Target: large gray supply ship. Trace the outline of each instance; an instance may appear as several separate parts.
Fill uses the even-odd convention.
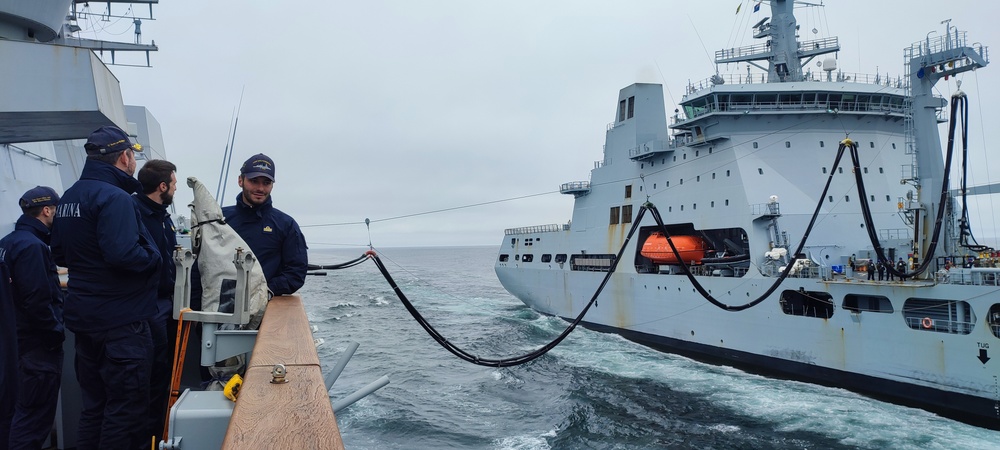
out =
[[[1000,263],[994,250],[976,243],[969,227],[965,196],[980,191],[969,186],[963,193],[948,175],[951,163],[961,171],[961,130],[954,132],[955,152],[943,157],[940,129],[960,118],[963,93],[948,99],[933,94],[937,81],[988,65],[988,50],[945,20],[945,33],[929,34],[905,50],[905,75],[895,78],[841,73],[833,54],[840,51],[837,37],[799,41],[792,0],[770,0],[770,16],[751,27],[758,44],[715,52],[716,67],[744,62],[747,73],[714,76],[688,85],[679,110],[667,115],[660,84],[633,84],[621,90],[607,131],[603,159],[596,162],[589,180],[562,184],[560,191],[576,199],[569,223],[507,229],[494,268],[505,289],[539,312],[566,318],[578,317],[610,271],[614,271],[583,323],[660,349],[776,375],[842,387],[901,403],[917,406],[986,427],[1000,429],[1000,305]],[[649,201],[664,219],[662,228],[651,214],[640,215]]]

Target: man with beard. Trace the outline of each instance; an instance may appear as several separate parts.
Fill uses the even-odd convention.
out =
[[[269,290],[275,295],[291,294],[303,286],[308,266],[307,249],[304,237],[297,223],[292,217],[273,207],[270,194],[275,180],[275,167],[271,158],[263,154],[258,154],[249,158],[242,166],[238,181],[242,190],[236,200],[236,205],[223,208],[223,213],[228,224],[244,239],[259,262],[266,279]]]
[[[163,160],[151,160],[146,162],[136,175],[143,191],[134,193],[132,197],[138,209],[143,224],[151,236],[161,256],[162,261],[157,292],[156,309],[155,316],[149,321],[153,342],[153,355],[150,385],[149,422],[149,434],[156,437],[159,443],[164,426],[170,381],[172,349],[177,335],[168,331],[176,328],[176,321],[172,318],[173,302],[173,294],[176,271],[172,258],[174,250],[177,244],[175,228],[167,208],[171,205],[177,184],[176,167],[173,163]]]
[[[51,239],[52,254],[57,264],[68,268],[68,292],[64,306],[64,325],[75,334],[75,368],[82,395],[82,407],[78,430],[77,448],[81,450],[137,448],[148,443],[149,384],[153,347],[149,321],[156,314],[156,297],[162,259],[153,239],[142,224],[138,210],[130,195],[141,188],[134,175],[136,167],[135,152],[142,148],[132,143],[125,132],[115,126],[105,126],[93,131],[84,146],[87,156],[80,179],[65,192],[56,210]]]

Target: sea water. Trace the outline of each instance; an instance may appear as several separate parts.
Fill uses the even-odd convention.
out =
[[[670,448],[725,449],[826,449],[830,448],[969,449],[1000,448],[1000,432],[970,426],[920,410],[877,401],[845,390],[757,376],[730,367],[706,364],[656,351],[614,335],[578,328],[550,353],[525,365],[502,369],[478,366],[462,361],[438,345],[408,313],[372,262],[308,278],[301,292],[316,336],[325,342],[317,349],[324,370],[329,370],[352,341],[361,345],[330,392],[336,401],[386,374],[391,384],[337,413],[338,423],[347,449],[647,449]],[[569,322],[534,312],[502,288],[493,270],[497,247],[440,247],[375,249],[404,293],[442,335],[457,346],[483,358],[497,359],[522,355],[548,343],[566,328]],[[361,256],[365,249],[310,249],[311,264],[336,264]]]

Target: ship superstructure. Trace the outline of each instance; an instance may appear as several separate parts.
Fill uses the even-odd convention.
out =
[[[160,125],[144,106],[125,106],[118,81],[101,56],[123,63],[122,52],[144,55],[148,65],[149,53],[158,50],[153,43],[124,43],[81,38],[80,18],[86,15],[101,24],[113,20],[130,24],[151,18],[153,0],[131,2],[115,0],[101,3],[108,6],[100,13],[89,14],[89,9],[78,10],[79,4],[89,4],[72,0],[43,1],[0,0],[0,53],[4,62],[0,67],[0,77],[5,85],[0,101],[0,204],[11,207],[0,208],[0,236],[9,233],[20,212],[14,205],[25,191],[38,185],[46,185],[61,193],[78,179],[84,163],[83,142],[91,132],[104,125],[115,125],[129,133],[144,149],[138,158],[165,159],[165,153]],[[125,4],[113,10],[111,4],[134,3],[145,5],[134,11]],[[127,8],[131,15],[127,17],[118,15]],[[150,10],[148,15],[139,12],[148,6]]]
[[[1000,363],[990,356],[990,344],[1000,345],[1000,273],[994,253],[968,239],[967,224],[948,178],[939,129],[952,118],[946,107],[963,102],[961,95],[947,100],[933,94],[937,80],[988,65],[987,47],[972,43],[949,22],[943,35],[923,39],[905,50],[906,75],[897,78],[840,73],[831,54],[840,50],[837,38],[797,41],[792,0],[770,0],[770,16],[751,27],[760,44],[715,52],[716,64],[745,63],[761,69],[756,73],[714,76],[688,85],[678,111],[666,115],[661,85],[636,83],[620,90],[602,159],[596,162],[589,181],[564,183],[560,190],[575,197],[572,219],[566,224],[507,229],[496,263],[496,274],[506,289],[537,311],[568,318],[577,317],[616,261],[617,266],[597,305],[584,316],[584,323],[662,349],[863,392],[922,407],[993,428],[1000,428]],[[641,207],[648,201],[663,215],[663,228],[646,213],[631,240],[625,240]],[[868,263],[893,267],[868,280]],[[706,295],[723,305],[756,305],[728,310],[712,305]],[[855,147],[857,170],[850,155]]]

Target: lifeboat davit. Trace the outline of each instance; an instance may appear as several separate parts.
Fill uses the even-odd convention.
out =
[[[653,232],[646,240],[643,245],[640,254],[658,264],[679,264],[680,262],[664,235],[660,232]],[[680,256],[683,261],[688,264],[700,264],[705,252],[705,245],[703,239],[697,236],[679,235],[671,236],[671,240],[677,249]]]

